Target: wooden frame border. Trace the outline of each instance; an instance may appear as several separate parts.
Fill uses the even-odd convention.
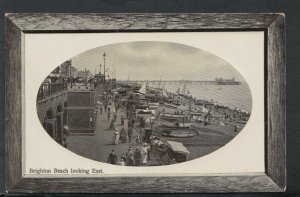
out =
[[[214,14],[210,13],[204,14],[199,13],[187,14],[54,14],[13,14],[6,14],[5,21],[5,86],[6,90],[5,97],[5,123],[6,163],[5,170],[6,192],[12,193],[29,192],[87,192],[91,193],[102,192],[203,192],[283,192],[286,188],[286,107],[285,88],[286,84],[285,45],[285,19],[284,14],[246,14]],[[265,112],[266,116],[265,123],[265,165],[265,174],[257,175],[240,174],[227,176],[199,176],[177,177],[158,177],[84,178],[22,178],[22,169],[22,85],[21,74],[23,62],[22,56],[24,33],[75,32],[121,32],[141,32],[148,31],[152,32],[201,31],[265,31]]]

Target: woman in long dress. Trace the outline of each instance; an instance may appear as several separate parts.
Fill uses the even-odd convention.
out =
[[[120,134],[122,143],[126,143],[127,139],[126,138],[126,132],[124,128],[122,128]]]
[[[119,142],[120,134],[118,130],[118,129],[114,131],[114,143],[116,146]]]
[[[148,149],[147,144],[144,144],[141,152],[142,154],[142,164],[145,165],[147,164],[148,154]]]

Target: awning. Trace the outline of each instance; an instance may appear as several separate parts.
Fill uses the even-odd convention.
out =
[[[168,144],[174,152],[181,153],[187,155],[191,153],[187,150],[187,149],[182,143],[173,141],[167,141]]]

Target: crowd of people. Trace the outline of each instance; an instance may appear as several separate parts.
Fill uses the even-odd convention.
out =
[[[136,146],[135,151],[130,145],[127,152],[121,155],[120,160],[118,160],[118,157],[113,148],[110,154],[109,154],[107,162],[111,164],[117,165],[118,164],[124,166],[136,166],[147,165],[147,161],[151,159],[150,157],[151,151],[151,150],[150,146],[146,143],[144,143],[142,147]]]
[[[136,166],[147,165],[147,163],[150,158],[151,149],[149,143],[143,143],[143,140],[141,139],[142,133],[142,129],[136,127],[135,119],[129,117],[129,113],[118,113],[119,109],[121,111],[127,108],[120,102],[121,99],[115,95],[111,93],[104,93],[103,97],[102,102],[98,101],[98,105],[97,106],[99,115],[106,113],[105,116],[107,115],[108,126],[108,130],[112,133],[112,145],[124,144],[128,143],[129,147],[126,153],[120,154],[120,152],[115,149],[112,149],[108,156],[107,161],[108,163],[116,165],[131,166]],[[135,139],[132,140],[133,135],[133,131],[135,131]],[[125,127],[125,120],[127,120],[127,124]]]

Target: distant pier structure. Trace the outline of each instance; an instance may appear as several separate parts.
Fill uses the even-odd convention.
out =
[[[240,85],[241,82],[237,81],[232,82],[227,84],[227,82],[221,82],[217,80],[212,81],[194,80],[117,80],[117,83],[125,83],[134,84],[132,83],[143,84],[144,82],[148,82],[148,84],[153,85],[157,85],[162,84],[166,85],[167,84],[172,85],[172,84],[176,85],[189,84],[208,85]]]

